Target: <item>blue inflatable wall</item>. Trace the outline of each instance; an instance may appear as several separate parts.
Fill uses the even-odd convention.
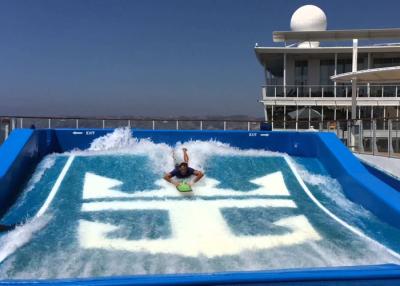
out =
[[[332,176],[340,182],[347,197],[353,201],[363,206],[388,223],[400,229],[400,193],[391,186],[370,173],[362,163],[331,133],[307,132],[231,131],[159,131],[133,130],[133,135],[138,138],[149,138],[156,143],[166,143],[172,145],[179,141],[198,140],[217,140],[241,148],[249,148],[262,149],[286,153],[293,156],[316,157],[322,163]],[[274,285],[279,282],[286,283],[297,283],[294,285],[365,285],[367,284],[355,284],[361,281],[374,281],[375,285],[394,285],[395,280],[400,286],[400,267],[391,265],[380,266],[309,270],[214,274],[206,275],[186,275],[131,277],[79,280],[82,283],[94,285],[114,284],[123,285],[134,284],[141,285],[202,284],[236,284],[259,283]],[[4,213],[13,203],[37,164],[45,155],[55,152],[63,152],[75,149],[87,149],[93,140],[113,131],[112,129],[50,129],[40,130],[16,129],[0,149],[0,216]],[[78,280],[60,280],[56,281],[41,281],[45,284],[66,284],[77,283]],[[0,281],[0,284],[9,283],[26,283],[30,281]]]

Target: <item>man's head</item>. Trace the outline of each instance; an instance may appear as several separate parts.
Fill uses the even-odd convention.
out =
[[[183,163],[180,163],[178,167],[181,173],[182,174],[186,174],[186,173],[188,170],[188,164],[185,162],[181,162]]]

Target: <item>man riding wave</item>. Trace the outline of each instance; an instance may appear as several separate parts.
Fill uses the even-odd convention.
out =
[[[173,177],[176,177],[178,179],[184,179],[192,177],[194,174],[195,178],[193,180],[187,183],[190,187],[201,179],[204,175],[201,171],[193,169],[194,168],[189,167],[188,162],[189,164],[189,158],[186,147],[182,149],[183,153],[183,161],[179,163],[175,166],[175,169],[170,172],[166,174],[165,173],[164,179],[177,187],[182,183],[176,180],[173,180]]]

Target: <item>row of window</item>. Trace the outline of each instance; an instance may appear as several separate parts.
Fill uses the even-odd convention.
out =
[[[283,55],[281,59],[276,59],[270,62],[269,63],[266,68],[266,77],[267,85],[283,85]],[[295,85],[305,85],[310,84],[309,77],[309,64],[308,60],[295,60],[294,67],[294,81]],[[332,85],[333,83],[330,77],[335,74],[335,59],[320,59],[319,83],[322,85]],[[370,68],[378,68],[396,66],[400,66],[400,56],[394,56],[392,57],[387,57],[383,58],[373,57],[371,60],[371,64]],[[352,71],[352,58],[337,58],[336,73],[338,74],[350,72]],[[368,69],[368,56],[362,53],[358,58],[358,70]]]
[[[351,107],[338,107],[316,106],[267,106],[266,108],[268,120],[279,121],[295,121],[296,119],[300,121],[307,121],[311,120],[313,121],[348,120],[352,118],[351,113]],[[384,118],[399,118],[399,107],[387,106],[377,106],[373,107],[369,106],[363,106],[361,107],[357,107],[357,119]]]

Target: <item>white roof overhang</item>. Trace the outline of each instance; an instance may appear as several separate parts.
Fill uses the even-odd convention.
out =
[[[388,39],[400,39],[400,28],[390,28],[388,29],[363,29],[341,30],[313,31],[277,31],[273,32],[273,41],[276,42],[303,41],[339,41],[356,39],[365,40]]]
[[[352,72],[336,75],[331,77],[332,80],[338,83],[347,83],[356,78],[357,83],[391,83],[400,82],[400,66],[396,66],[394,67],[389,67],[372,69],[362,70],[356,72]]]
[[[255,52],[258,54],[281,54],[285,53],[290,54],[312,54],[335,53],[352,53],[352,46],[346,47],[325,47],[309,48],[287,47],[255,47]],[[379,52],[400,52],[400,45],[390,45],[386,46],[359,46],[358,49],[359,53],[365,53],[372,52],[370,53]]]

